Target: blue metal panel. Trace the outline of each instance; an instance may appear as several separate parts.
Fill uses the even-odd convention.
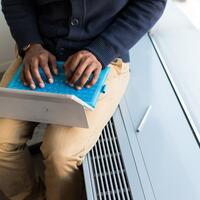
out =
[[[129,143],[129,145],[131,148],[132,156],[134,157],[135,163],[139,178],[145,198],[146,199],[150,200],[154,200],[156,199],[154,193],[149,177],[149,175],[147,169],[145,165],[144,159],[141,150],[140,145],[138,141],[137,135],[135,133],[135,129],[133,125],[131,115],[129,111],[130,111],[127,105],[128,105],[125,98],[123,98],[120,104],[120,109],[126,130],[127,135]],[[139,200],[141,199],[135,198],[135,200]],[[133,182],[135,181],[134,179]]]
[[[122,118],[121,111],[121,106],[120,104],[120,109],[118,109],[115,113],[113,117],[115,124],[116,129],[117,131],[117,135],[120,146],[121,153],[123,157],[124,164],[128,178],[130,187],[132,191],[133,199],[136,200],[145,200],[145,194],[142,187],[140,178],[138,174],[138,171],[134,154],[132,151],[131,145],[129,140],[128,133],[127,131],[131,129],[126,130],[128,129],[127,128],[124,123],[124,119]]]
[[[200,174],[199,170],[200,164],[200,151],[184,114],[166,75],[151,43],[147,35],[131,50],[132,77],[125,97],[132,120],[133,125],[136,130],[142,119],[147,108],[151,105],[152,108],[140,133],[136,133],[143,157],[144,161],[156,199],[161,200],[178,200],[176,199],[186,200],[190,199],[195,200],[200,200]]]

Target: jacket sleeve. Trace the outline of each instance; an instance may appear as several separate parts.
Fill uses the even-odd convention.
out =
[[[107,66],[113,59],[122,55],[126,54],[131,47],[135,45],[144,34],[148,32],[151,27],[155,24],[162,14],[166,4],[166,0],[130,0],[124,9],[120,12],[118,16],[109,27],[104,30],[95,40],[85,48],[93,53],[94,53],[99,60],[103,65],[103,66]]]
[[[3,0],[1,1],[2,5],[2,10],[5,16],[7,22],[10,28],[11,33],[16,42],[18,46],[19,50],[22,50],[24,46],[30,43],[42,43],[42,40],[39,33],[37,25],[37,20],[35,12],[34,5],[32,0]]]

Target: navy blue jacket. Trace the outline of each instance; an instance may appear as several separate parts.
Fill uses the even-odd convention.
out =
[[[66,60],[68,56],[78,51],[79,50],[86,49],[94,53],[101,63],[105,66],[117,57],[121,57],[124,61],[128,61],[128,50],[152,27],[162,14],[167,0],[80,0],[2,0],[2,9],[13,36],[17,43],[19,50],[23,49],[23,47],[30,43],[41,43],[56,56],[58,60]]]

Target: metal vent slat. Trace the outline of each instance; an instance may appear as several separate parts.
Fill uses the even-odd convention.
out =
[[[96,162],[93,162],[93,167],[95,175],[99,174],[98,173],[97,171],[97,167],[96,164],[97,166]],[[98,192],[99,194],[101,192],[100,188],[100,184],[99,181],[96,181],[97,188],[96,189]],[[92,157],[93,158],[94,158],[94,152],[93,154],[94,149],[93,151],[94,148],[93,148],[90,153]],[[102,200],[101,194],[99,200]],[[95,160],[93,160],[93,161],[94,161]],[[105,191],[104,190],[104,192],[105,192]]]
[[[93,164],[94,164],[98,167],[98,170],[96,175],[97,177],[97,173],[99,175],[98,180],[99,181],[100,183],[100,187],[101,186],[99,191],[98,192],[99,195],[103,197],[103,199],[106,199],[106,191],[104,187],[103,176],[100,172],[99,174],[100,170],[101,172],[99,159],[95,159],[96,155],[95,157],[95,154],[93,154],[93,162],[94,160]],[[94,153],[94,151],[97,155],[96,148],[95,148],[91,151]],[[97,161],[97,165],[96,165],[96,161]],[[100,176],[100,182],[99,178]]]
[[[108,178],[108,182],[110,187],[109,187],[111,191],[114,192],[114,188],[112,183],[110,170],[108,162],[108,160],[107,156],[103,156],[102,150],[101,152],[101,147],[103,147],[103,152],[105,152],[105,146],[103,141],[102,146],[101,145],[99,141],[98,140],[97,145],[100,151],[100,154],[102,157],[103,158],[104,158],[105,162],[106,166],[105,164],[106,171],[105,169],[105,174]],[[111,196],[114,197],[113,193],[110,195],[109,194],[109,199],[114,199],[116,198],[111,198]],[[102,159],[102,161],[104,160]],[[104,162],[101,162],[103,163],[104,163]]]
[[[99,142],[97,142],[96,149],[98,149],[98,152],[100,156],[96,155],[97,159],[99,159],[101,162],[101,167],[103,174],[102,172],[104,180],[104,181],[106,188],[109,188],[107,177],[107,174],[106,169],[104,163],[104,157],[102,153],[101,148],[99,145]],[[108,196],[108,200],[111,200],[111,197],[109,191],[108,193],[106,189],[106,195]],[[101,171],[100,172],[101,174]]]
[[[115,185],[113,186],[114,190],[113,188],[114,196],[114,200],[117,198],[118,198],[119,200],[120,196],[119,191],[117,187],[117,182],[116,178],[115,174],[116,175],[113,165],[113,159],[115,164],[116,162],[115,156],[112,156],[108,143],[108,140],[107,139],[103,140],[105,141],[107,149],[107,153],[109,154],[107,154],[109,158],[108,160],[109,160],[110,169],[109,169],[112,173],[111,178],[111,180],[113,176],[114,183],[111,185]],[[105,130],[103,130],[104,136],[105,134]],[[105,148],[103,144],[104,149],[105,152]],[[104,145],[104,142],[102,142],[103,143]],[[117,197],[115,196],[117,195]],[[116,195],[115,194],[116,192]]]
[[[123,160],[121,154],[121,153],[117,155],[118,160],[121,172],[123,184],[124,186],[126,197],[127,200],[130,200],[130,188],[128,187],[127,178],[126,176],[125,178],[125,173],[124,166],[122,166],[123,161],[121,160]],[[110,129],[112,130],[110,131],[112,136],[109,137],[115,137],[116,135],[116,131],[115,129],[113,120],[111,120],[108,124]],[[114,140],[114,145],[116,149],[117,152],[120,152],[119,143],[118,143],[115,141]],[[112,121],[112,125],[111,123]]]
[[[113,153],[110,153],[115,155],[113,156],[115,161],[114,166],[116,174],[118,181],[118,187],[117,189],[119,190],[121,198],[119,198],[124,200],[125,198],[123,190],[124,190],[122,185],[121,180],[120,174],[121,172],[118,168],[118,158],[117,154],[119,154],[114,149],[112,143],[113,145],[114,141],[112,142],[111,143],[109,139],[109,141],[110,145],[112,149],[111,152]],[[106,129],[108,125],[106,125],[105,129],[107,130],[103,132],[105,133],[105,138],[107,138],[107,141],[110,137],[111,134],[109,134],[110,131]],[[108,135],[106,133],[107,131]]]
[[[121,194],[124,194],[125,196],[125,198],[123,198],[128,200],[130,199],[127,191],[129,190],[127,189],[128,187],[126,184],[124,173],[125,173],[124,168],[123,166],[122,168],[122,162],[121,153],[120,153],[115,156],[117,156],[118,166],[120,168],[121,174],[120,172],[120,177],[122,180],[123,190],[125,190],[125,192]],[[113,124],[110,123],[112,122],[108,123],[108,126],[110,130],[111,135],[109,136],[111,137],[115,137],[115,132],[116,132],[113,128]],[[118,147],[119,143],[118,145],[116,141],[115,140],[112,144],[112,142],[110,142],[111,146],[113,143],[115,144],[113,145],[116,152],[120,152],[120,149]]]
[[[123,161],[117,136],[116,131],[114,124],[113,119],[111,119],[103,130],[101,135],[97,143],[94,148],[90,151],[91,165],[94,176],[94,180],[96,193],[96,200],[133,200],[128,181],[126,172]]]

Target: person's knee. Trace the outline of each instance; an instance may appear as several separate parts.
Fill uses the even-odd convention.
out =
[[[67,145],[63,150],[62,148],[58,148],[52,149],[48,148],[48,150],[43,147],[45,146],[41,146],[41,149],[43,156],[44,163],[46,168],[47,168],[54,171],[57,175],[62,177],[66,175],[67,174],[72,173],[76,170],[78,170],[78,169],[81,164],[83,160],[83,155],[79,152],[74,152],[72,153],[71,151],[67,150]]]
[[[61,175],[72,172],[73,171],[77,169],[79,165],[81,165],[84,158],[85,152],[85,143],[88,143],[88,138],[87,133],[82,132],[82,129],[78,129],[70,127],[57,126],[53,125],[49,125],[46,130],[43,138],[43,142],[40,148],[42,152],[45,166],[49,169],[51,168],[55,170]]]
[[[75,144],[70,143],[65,145],[64,146],[59,144],[58,140],[55,140],[55,143],[45,141],[41,146],[41,148],[40,148],[43,155],[44,165],[45,163],[46,168],[53,170],[56,173],[60,176],[63,176],[67,174],[68,173],[72,173],[73,171],[78,169],[78,168],[82,163],[84,156],[84,151],[79,148],[74,148]]]

